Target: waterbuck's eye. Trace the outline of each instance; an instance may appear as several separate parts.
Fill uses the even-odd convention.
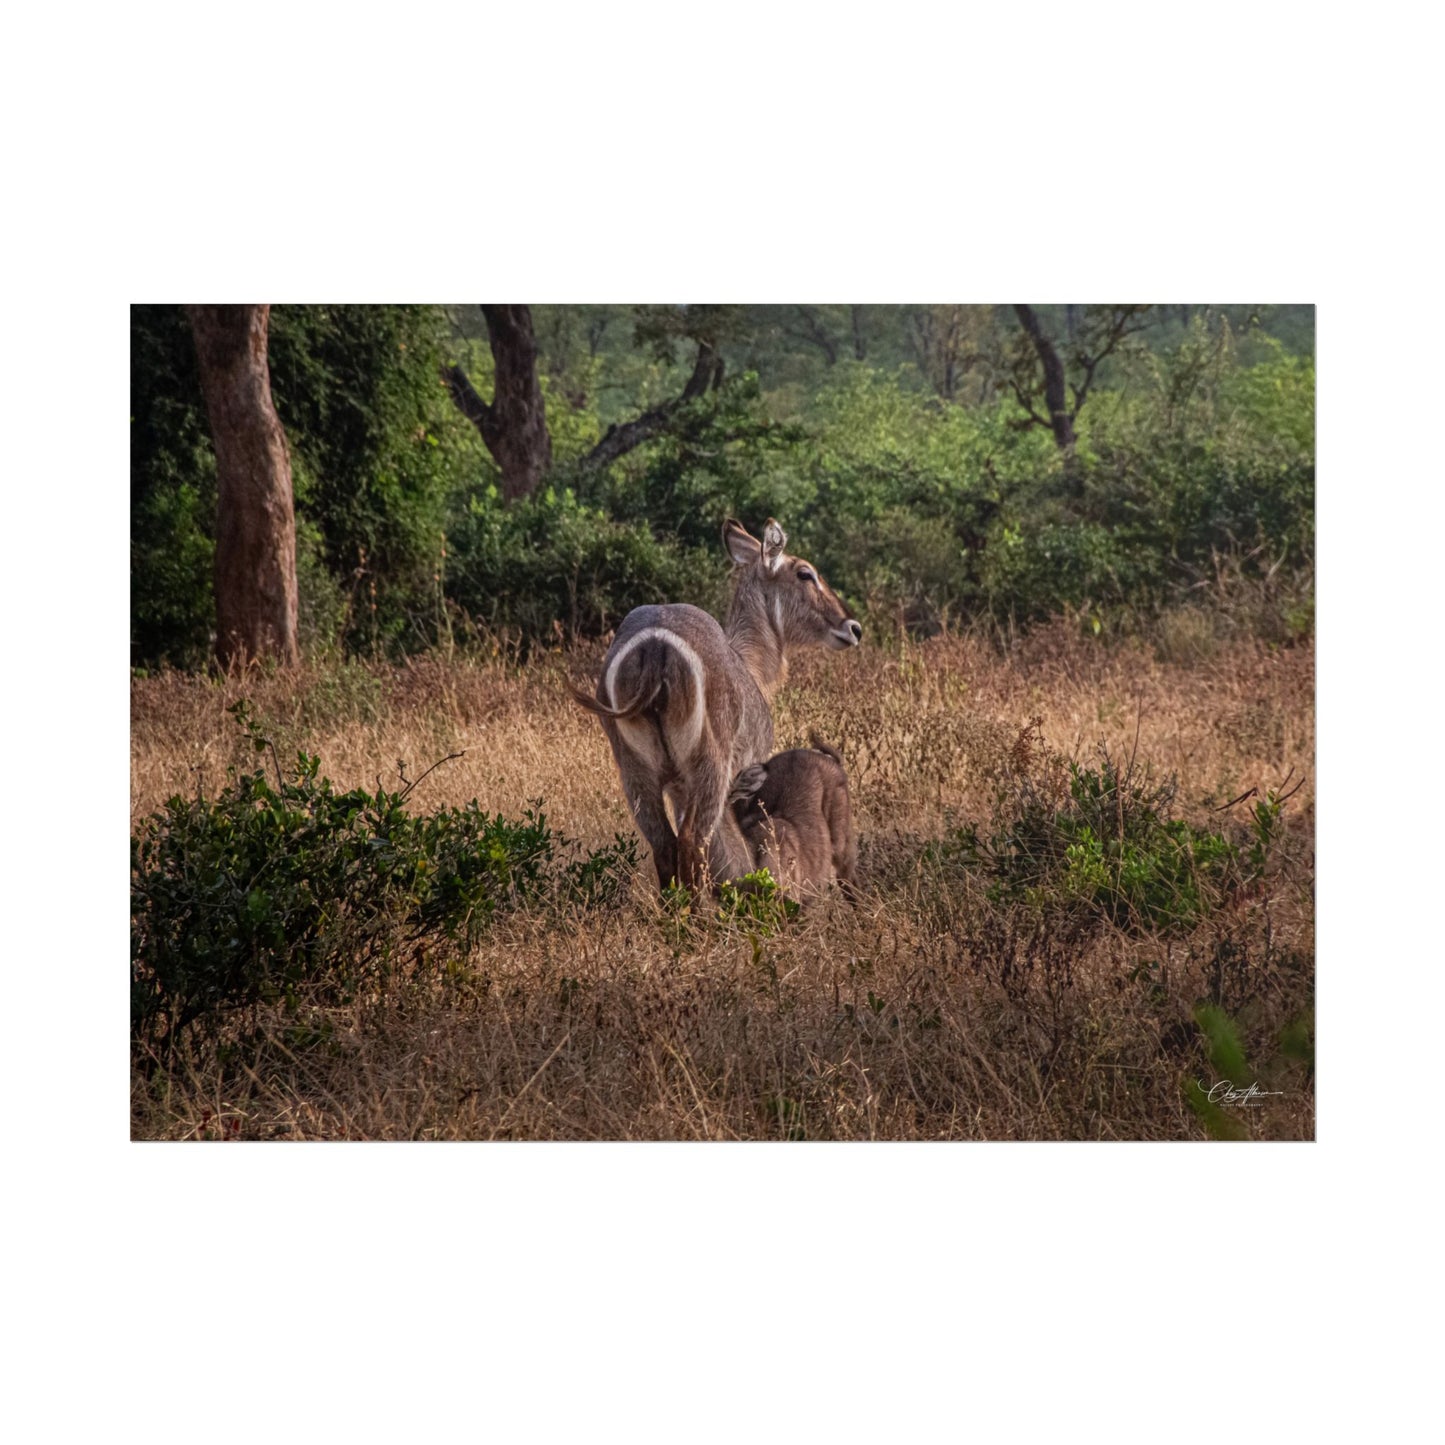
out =
[[[818,579],[815,573],[809,567],[800,567],[796,575],[800,582],[812,582],[816,583]]]

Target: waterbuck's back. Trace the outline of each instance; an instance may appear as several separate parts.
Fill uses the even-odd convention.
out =
[[[621,742],[666,783],[705,758],[729,776],[771,751],[773,734],[770,710],[756,682],[717,621],[708,613],[687,603],[640,606],[625,617],[607,654],[597,686],[597,700],[613,712]]]

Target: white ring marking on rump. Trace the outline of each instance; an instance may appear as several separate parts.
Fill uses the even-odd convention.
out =
[[[691,711],[681,733],[672,749],[675,759],[690,758],[695,751],[701,735],[704,718],[704,667],[701,659],[694,649],[677,633],[663,627],[647,627],[627,640],[608,664],[603,677],[603,686],[608,705],[615,709],[617,705],[614,692],[615,675],[621,663],[638,645],[648,640],[660,641],[674,648],[687,664],[692,674],[694,686]]]

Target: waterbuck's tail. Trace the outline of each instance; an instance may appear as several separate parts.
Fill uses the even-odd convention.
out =
[[[662,689],[662,680],[659,676],[652,681],[650,688],[646,688],[624,708],[612,708],[584,692],[574,684],[568,683],[568,687],[575,701],[581,706],[597,715],[617,720],[638,716],[649,709]]]
[[[843,760],[839,750],[823,740],[816,732],[811,732],[810,737],[810,745],[812,749],[820,752],[829,757],[842,768]]]

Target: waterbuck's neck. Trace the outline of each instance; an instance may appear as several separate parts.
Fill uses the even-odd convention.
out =
[[[732,598],[725,629],[730,644],[743,661],[765,698],[770,701],[775,691],[787,680],[787,662],[783,640],[775,618],[770,615],[765,590],[755,578],[746,576],[739,580]]]

